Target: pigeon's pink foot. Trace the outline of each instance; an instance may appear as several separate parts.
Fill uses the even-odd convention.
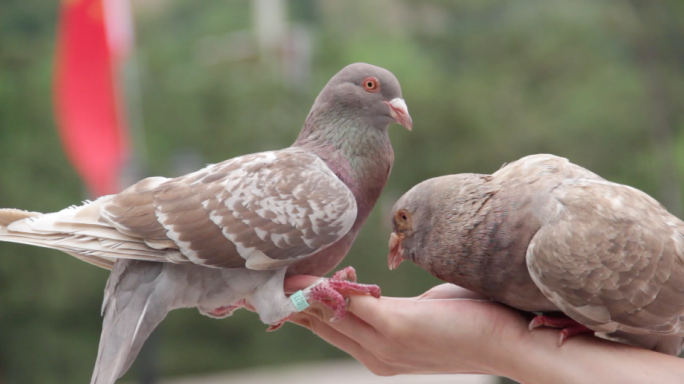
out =
[[[223,306],[216,308],[213,310],[206,313],[208,315],[212,317],[219,318],[224,318],[232,315],[234,311],[240,308],[241,308],[241,306],[233,305],[229,305],[227,306]]]
[[[349,267],[338,272],[329,279],[321,280],[307,289],[306,296],[308,303],[319,302],[334,310],[334,316],[330,321],[337,321],[343,317],[346,312],[347,304],[343,294],[369,294],[375,297],[380,297],[381,293],[380,287],[376,285],[367,285],[354,282],[356,275],[353,268]],[[345,279],[350,279],[351,281]]]
[[[376,285],[368,285],[356,283],[357,276],[353,267],[347,267],[335,273],[329,278],[321,278],[312,285],[299,292],[308,304],[319,302],[330,308],[334,311],[334,316],[330,321],[336,321],[342,318],[346,312],[347,306],[347,302],[343,294],[369,294],[377,298],[381,297],[381,289]],[[296,312],[270,325],[267,331],[274,331],[278,329],[293,316]]]
[[[267,327],[266,332],[272,332],[277,330],[281,328],[293,315],[291,315],[281,320],[274,324],[270,324],[268,328]]]
[[[528,326],[530,331],[542,326],[561,329],[558,344],[560,347],[565,340],[575,335],[583,333],[593,333],[596,332],[568,317],[553,317],[542,315],[536,315]]]
[[[357,276],[354,268],[350,266],[348,266],[334,273],[331,277],[332,280],[343,280],[350,281],[355,283],[357,280]]]
[[[216,308],[211,311],[205,313],[211,317],[220,318],[224,318],[232,315],[235,310],[242,308],[247,308],[254,311],[254,308],[246,303],[245,299],[242,299],[232,305],[223,306]]]

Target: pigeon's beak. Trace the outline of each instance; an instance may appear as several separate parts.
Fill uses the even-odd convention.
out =
[[[410,131],[412,130],[412,120],[408,112],[408,108],[404,100],[400,98],[395,98],[388,102],[386,100],[385,103],[390,107],[390,116],[396,120],[396,122],[400,124]]]
[[[388,256],[388,265],[390,270],[396,269],[404,260],[403,256],[404,250],[402,243],[401,245],[404,235],[402,234],[397,235],[395,232],[392,232],[389,242],[389,248],[390,250]]]

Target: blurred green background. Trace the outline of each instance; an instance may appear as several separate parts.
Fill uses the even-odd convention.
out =
[[[258,46],[251,1],[132,0],[137,31],[137,48],[128,85],[142,168],[135,174],[170,176],[242,154],[285,147],[294,141],[316,95],[331,76],[348,63],[363,61],[388,68],[399,78],[415,127],[411,133],[396,125],[390,128],[396,160],[390,182],[343,266],[355,265],[361,281],[380,284],[386,296],[416,295],[439,282],[423,271],[409,264],[392,273],[386,268],[389,208],[402,193],[424,179],[448,173],[496,171],[502,164],[529,154],[545,152],[563,156],[611,180],[635,186],[659,199],[675,214],[681,215],[681,175],[684,165],[684,3],[680,0],[607,1],[595,0],[329,1],[293,0],[286,2],[285,40],[291,45],[290,56]],[[55,251],[4,243],[0,245],[0,384],[88,382],[95,358],[101,323],[100,306],[107,272]],[[86,197],[82,184],[63,154],[53,119],[51,83],[58,1],[0,0],[0,206],[48,212],[78,203]],[[160,374],[169,376],[345,356],[303,329],[290,325],[268,335],[256,315],[243,311],[221,322],[201,316],[194,310],[177,310],[164,321],[152,341]],[[126,377],[134,379],[139,371],[134,368]]]

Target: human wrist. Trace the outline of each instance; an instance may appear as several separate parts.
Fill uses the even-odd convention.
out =
[[[512,378],[520,376],[520,371],[524,371],[524,366],[527,362],[520,358],[524,356],[534,353],[533,349],[538,348],[530,339],[530,333],[522,323],[519,328],[510,323],[503,326],[498,326],[490,327],[478,337],[479,338],[470,345],[476,346],[468,353],[470,362],[468,365],[474,369],[471,373],[476,373],[501,376]]]
[[[536,384],[547,383],[549,379],[548,370],[562,370],[562,357],[559,353],[557,332],[549,329],[540,329],[530,333],[526,326],[501,338],[500,347],[495,349],[496,355],[490,360],[496,363],[490,374],[503,376],[525,384]]]

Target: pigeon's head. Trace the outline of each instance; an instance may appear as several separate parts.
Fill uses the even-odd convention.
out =
[[[415,186],[401,197],[395,204],[392,209],[392,231],[389,242],[388,265],[391,271],[396,268],[405,260],[410,260],[417,264],[418,255],[417,252],[422,249],[421,245],[423,241],[423,234],[424,223],[429,223],[431,214],[430,199],[430,189],[431,185],[435,179],[429,179]]]
[[[445,224],[440,221],[445,220],[451,224],[458,225],[462,218],[462,213],[468,210],[472,203],[472,197],[483,179],[482,175],[472,174],[458,174],[438,177],[426,180],[416,185],[402,196],[394,205],[392,211],[392,232],[390,236],[389,245],[388,264],[390,269],[395,269],[405,260],[409,260],[424,268],[430,264],[430,259],[445,252],[444,249],[435,248],[435,238],[428,238],[431,234],[440,233],[434,229]],[[450,233],[455,236],[454,230],[444,230]],[[455,203],[449,206],[444,203],[448,201]]]
[[[360,124],[385,130],[389,124],[396,122],[402,125],[410,131],[412,127],[412,120],[408,112],[407,106],[403,98],[399,82],[391,72],[383,68],[364,63],[355,63],[347,66],[337,73],[327,84],[318,97],[314,109],[323,108],[337,118],[348,120],[354,120],[361,119]]]

